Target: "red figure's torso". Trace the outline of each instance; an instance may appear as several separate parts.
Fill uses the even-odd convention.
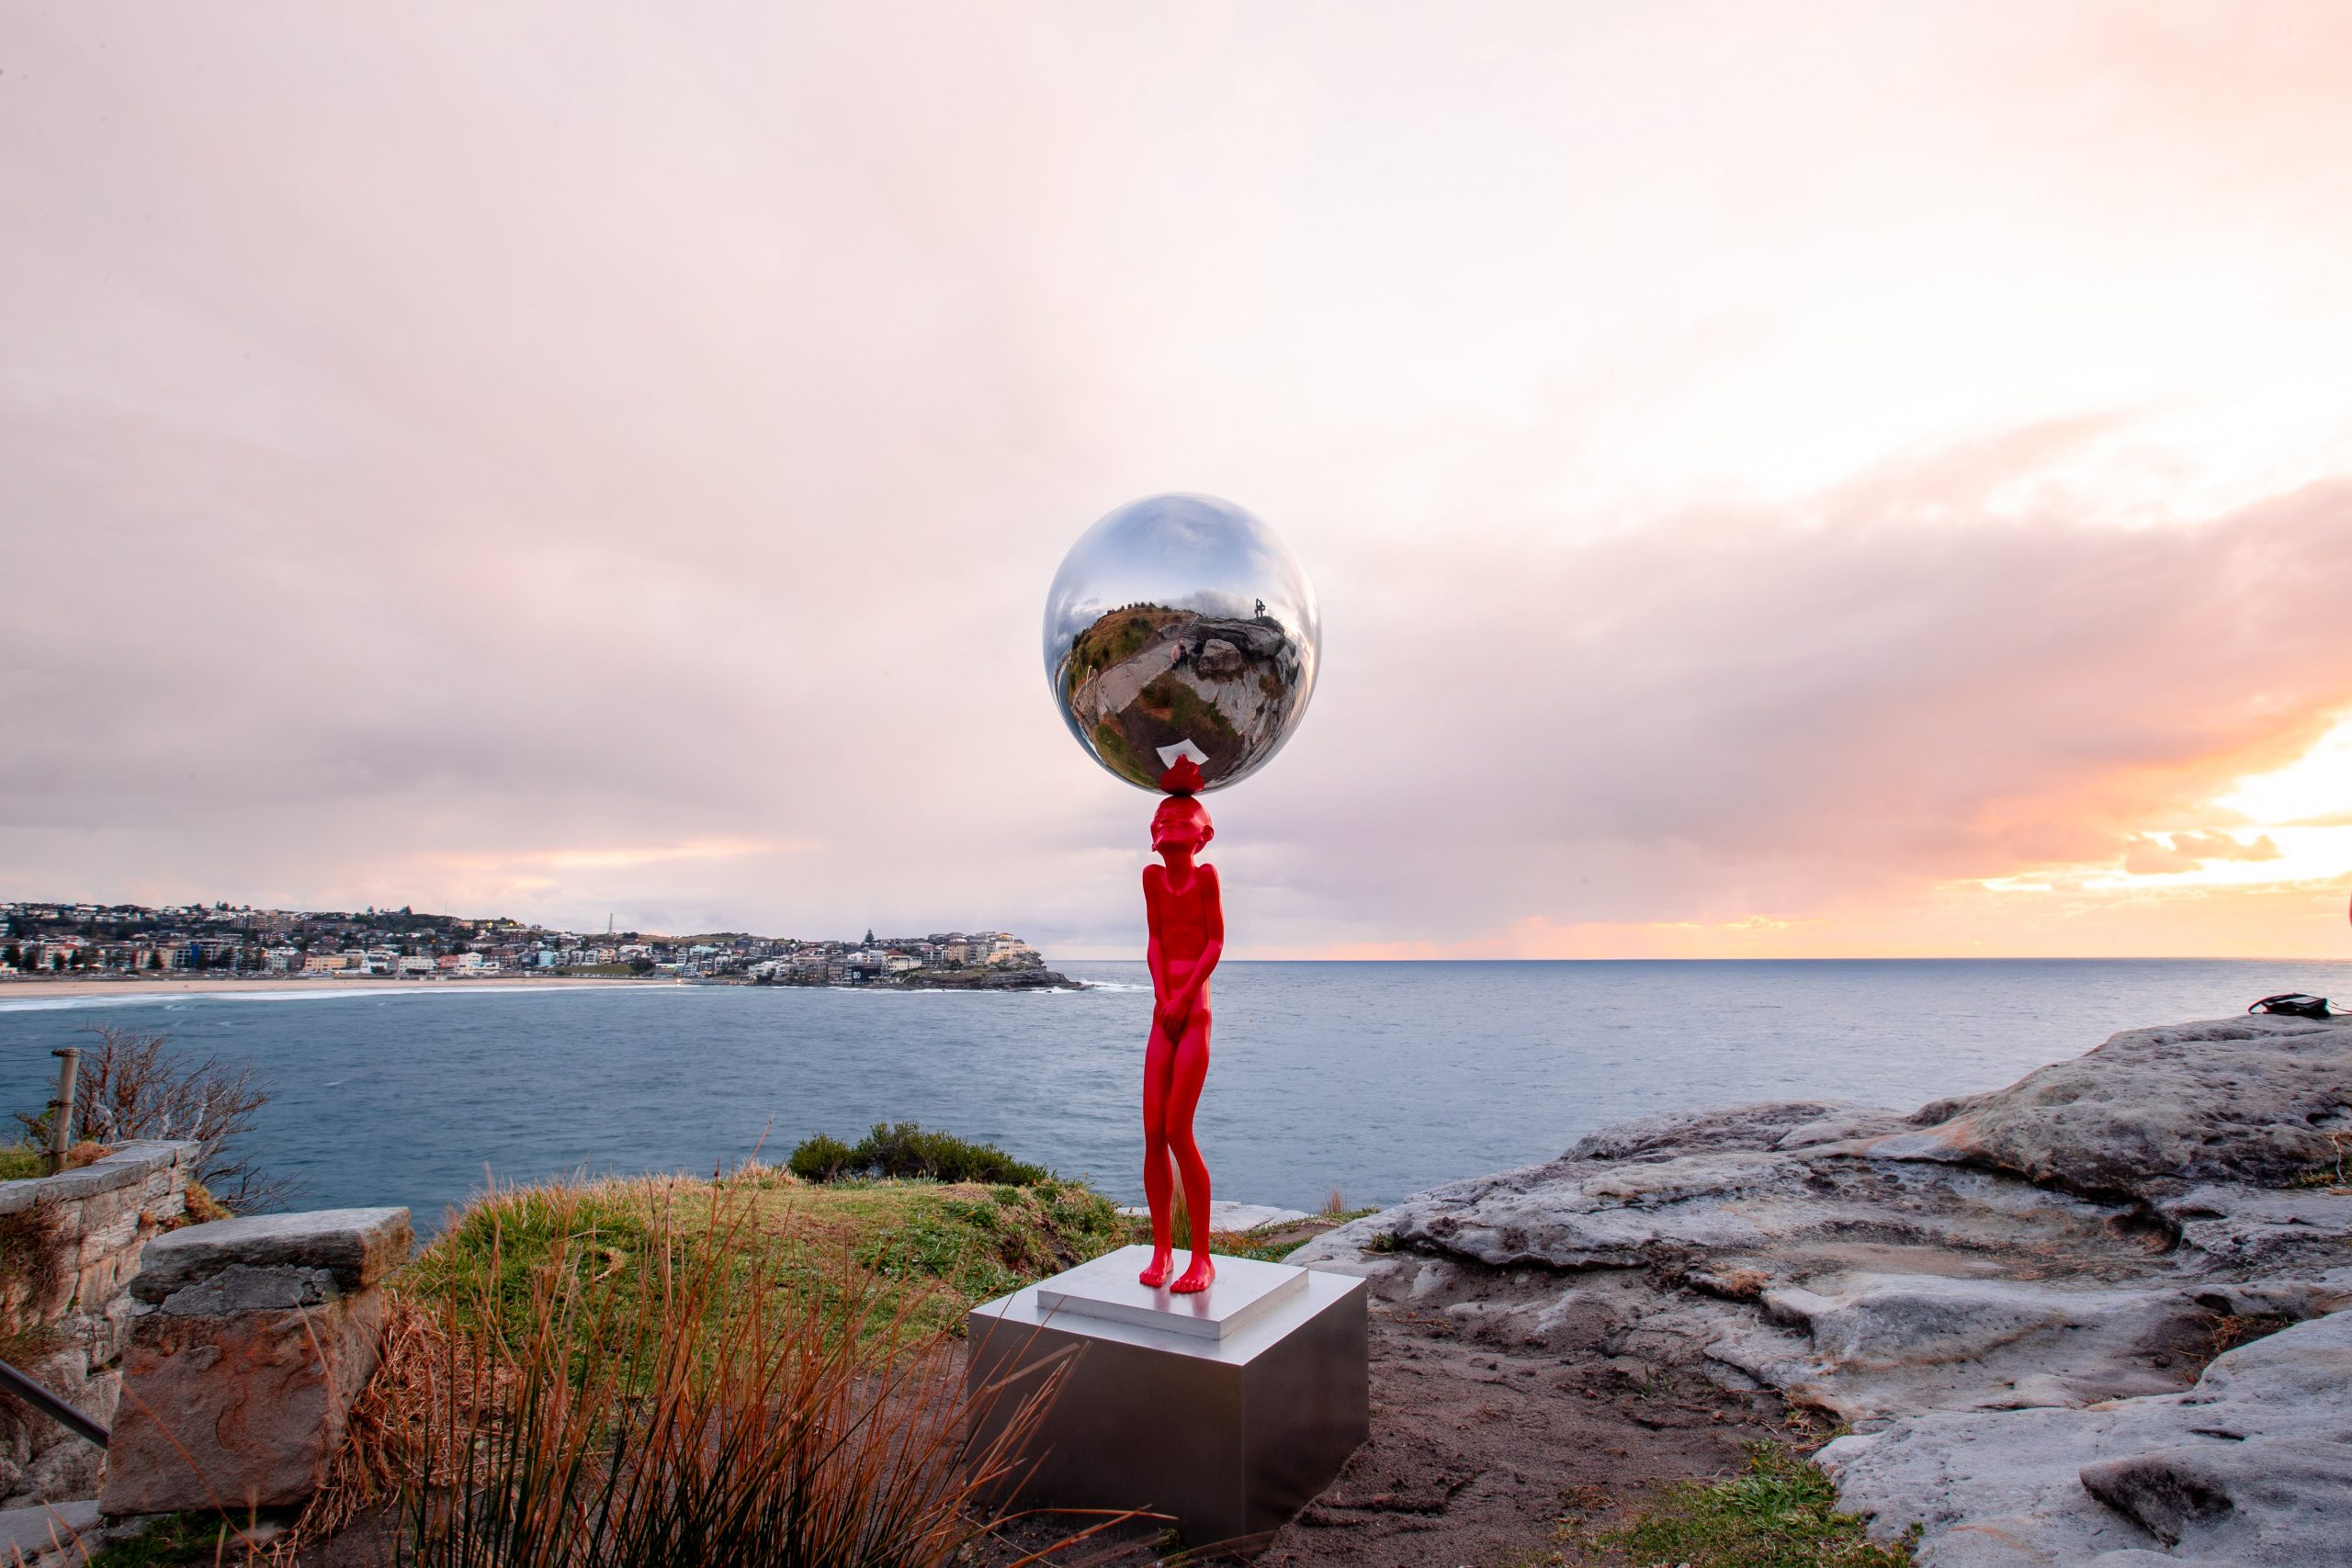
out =
[[[1214,866],[1195,865],[1188,886],[1174,887],[1166,866],[1147,866],[1144,874],[1148,929],[1160,958],[1160,971],[1155,978],[1155,997],[1163,1006],[1172,999],[1202,959],[1214,928],[1221,940],[1222,924],[1218,882]],[[1199,990],[1199,1006],[1209,1005],[1205,976]]]

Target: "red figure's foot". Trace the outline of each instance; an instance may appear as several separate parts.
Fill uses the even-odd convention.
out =
[[[1165,1249],[1157,1251],[1147,1268],[1138,1274],[1138,1282],[1147,1287],[1158,1288],[1167,1280],[1172,1266],[1172,1254]]]
[[[1207,1254],[1195,1252],[1191,1264],[1182,1276],[1174,1281],[1170,1288],[1176,1293],[1193,1293],[1206,1290],[1214,1280],[1215,1273],[1213,1263]]]

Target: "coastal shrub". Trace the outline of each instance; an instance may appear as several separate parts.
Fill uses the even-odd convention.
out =
[[[822,1182],[833,1180],[851,1166],[853,1148],[842,1140],[820,1134],[804,1140],[793,1149],[787,1160],[787,1168],[794,1176],[808,1181]]]
[[[201,1145],[193,1174],[225,1209],[239,1214],[282,1207],[297,1191],[293,1182],[266,1176],[236,1146],[271,1096],[250,1065],[232,1067],[214,1056],[200,1057],[174,1049],[169,1032],[142,1033],[99,1024],[87,1031],[96,1043],[82,1048],[75,1088],[74,1129],[83,1137],[107,1144],[141,1139],[191,1140]],[[50,1111],[17,1116],[36,1145],[45,1145]]]
[[[919,1123],[909,1122],[876,1125],[853,1148],[820,1134],[797,1145],[786,1162],[794,1174],[808,1180],[826,1181],[850,1178],[876,1178],[1029,1187],[1052,1178],[1045,1167],[1020,1161],[994,1145],[922,1128]]]
[[[1770,1442],[1749,1443],[1743,1473],[1717,1483],[1683,1482],[1668,1486],[1625,1528],[1601,1537],[1596,1545],[1624,1552],[1633,1562],[1675,1563],[1689,1568],[1906,1568],[1914,1562],[1908,1541],[1885,1549],[1869,1542],[1860,1519],[1836,1511],[1836,1489],[1827,1476],[1805,1458]]]
[[[635,1240],[663,1266],[612,1269],[592,1243],[611,1217],[590,1189],[543,1190],[532,1221],[551,1242],[527,1277],[519,1314],[497,1269],[447,1297],[437,1325],[439,1361],[416,1385],[423,1407],[399,1456],[404,1562],[440,1568],[504,1563],[659,1568],[669,1563],[938,1568],[958,1561],[988,1533],[981,1496],[1006,1483],[1049,1390],[1026,1396],[1004,1437],[984,1445],[965,1440],[972,1407],[944,1334],[918,1332],[906,1302],[866,1273],[844,1272],[820,1287],[772,1265],[757,1194],[711,1188],[708,1207],[681,1202],[655,1210]]]

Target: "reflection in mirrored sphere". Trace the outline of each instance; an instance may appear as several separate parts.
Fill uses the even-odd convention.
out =
[[[1261,767],[1295,731],[1312,694],[1318,660],[1319,617],[1312,588],[1289,549],[1258,518],[1236,505],[1210,497],[1179,493],[1147,498],[1120,508],[1098,522],[1071,547],[1049,591],[1044,623],[1046,667],[1058,708],[1080,743],[1111,773],[1147,790],[1208,791],[1234,783]]]

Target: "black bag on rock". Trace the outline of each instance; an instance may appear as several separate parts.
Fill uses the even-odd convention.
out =
[[[2331,1013],[2329,999],[2301,993],[2282,993],[2263,998],[2249,1006],[2247,1012],[2285,1015],[2322,1020],[2335,1016],[2352,1016]]]

